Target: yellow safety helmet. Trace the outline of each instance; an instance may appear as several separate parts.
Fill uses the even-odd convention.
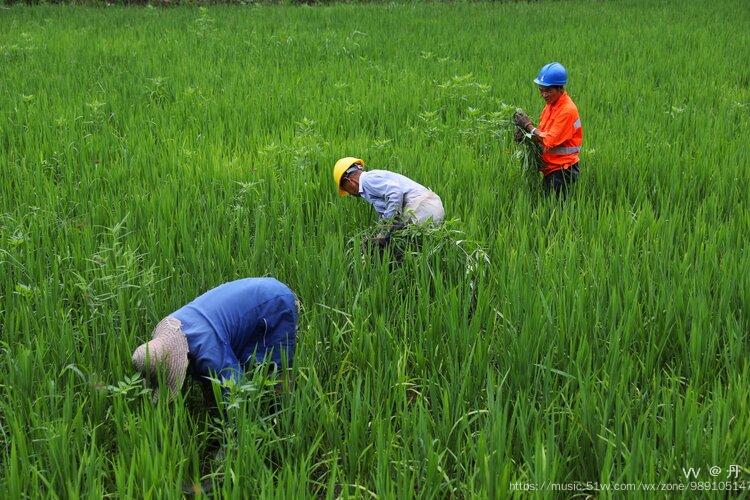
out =
[[[339,191],[339,196],[344,196],[348,193],[341,189],[340,186],[341,179],[345,172],[354,164],[358,164],[362,167],[364,167],[364,160],[352,157],[346,157],[338,160],[335,164],[333,168],[333,179]]]

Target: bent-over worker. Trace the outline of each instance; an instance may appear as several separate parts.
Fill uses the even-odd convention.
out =
[[[443,205],[439,196],[429,189],[401,174],[384,170],[364,171],[364,160],[352,157],[338,159],[333,168],[333,178],[341,196],[349,195],[362,198],[372,206],[382,220],[390,221],[390,229],[385,233],[378,236],[377,243],[381,246],[385,245],[393,232],[407,224],[441,224],[445,215]]]
[[[249,365],[271,360],[279,368],[291,368],[295,349],[299,304],[294,294],[287,286],[273,278],[246,278],[223,284],[206,292],[160,321],[154,329],[151,340],[138,346],[132,356],[133,366],[148,380],[155,382],[158,369],[164,369],[163,378],[167,384],[171,400],[180,390],[187,374],[203,383],[205,396],[209,377],[215,377],[223,381],[230,379],[237,380]]]

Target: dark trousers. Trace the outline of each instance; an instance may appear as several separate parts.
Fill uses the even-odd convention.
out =
[[[566,195],[570,186],[575,183],[580,173],[579,164],[577,163],[569,167],[551,173],[543,177],[543,186],[545,194]]]

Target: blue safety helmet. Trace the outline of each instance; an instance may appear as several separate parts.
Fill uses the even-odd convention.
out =
[[[567,70],[558,62],[551,62],[542,67],[534,81],[536,84],[547,87],[552,86],[564,86],[567,82]]]

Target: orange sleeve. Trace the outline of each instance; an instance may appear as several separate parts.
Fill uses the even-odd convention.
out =
[[[546,130],[542,130],[543,134],[543,145],[546,149],[554,147],[559,145],[565,141],[571,139],[574,133],[574,129],[573,125],[576,119],[575,114],[572,109],[564,109],[551,118],[551,122],[549,126]]]

